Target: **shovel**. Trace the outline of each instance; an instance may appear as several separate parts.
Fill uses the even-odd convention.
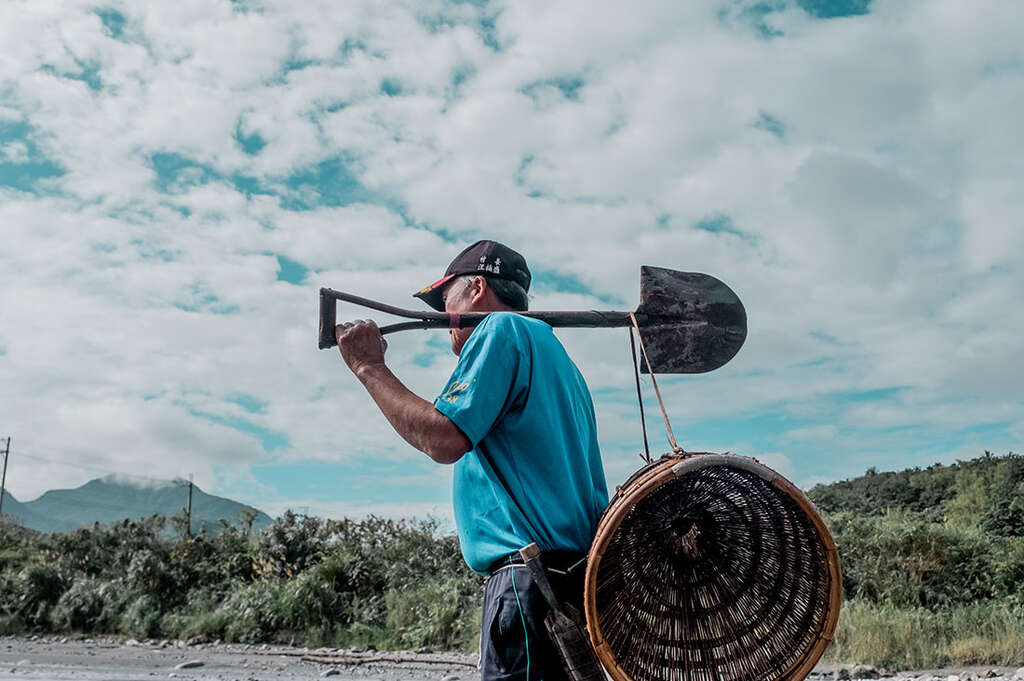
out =
[[[644,265],[640,273],[641,303],[633,314],[650,364],[641,358],[642,373],[704,373],[719,368],[735,356],[746,339],[746,313],[741,301],[727,285],[709,274],[679,271]],[[384,334],[410,329],[457,328],[476,327],[489,313],[451,313],[407,310],[327,288],[320,288],[319,349],[335,347],[336,301],[343,301],[397,316],[418,320],[384,326],[379,330]],[[530,311],[517,314],[543,321],[553,327],[627,327],[633,325],[631,313],[614,311]]]
[[[564,670],[570,681],[605,681],[607,677],[587,634],[582,615],[574,606],[567,602],[560,602],[555,594],[544,570],[539,549],[535,542],[519,550],[524,563],[531,573],[534,582],[549,605],[549,610],[545,618],[544,623],[552,643],[557,651]]]

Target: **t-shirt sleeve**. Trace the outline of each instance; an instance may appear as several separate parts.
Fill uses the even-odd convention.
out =
[[[521,336],[507,319],[492,315],[477,327],[462,349],[458,363],[443,391],[434,401],[435,408],[450,419],[466,435],[474,448],[484,438],[498,420],[508,411],[520,405],[527,387],[522,379],[525,359]]]

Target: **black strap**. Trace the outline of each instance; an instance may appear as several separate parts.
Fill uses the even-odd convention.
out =
[[[639,366],[634,335],[634,330],[631,326],[628,330],[631,346],[639,407],[643,432],[644,448],[644,459],[647,464],[651,463],[651,459],[646,428],[646,423],[640,381],[639,370]]]

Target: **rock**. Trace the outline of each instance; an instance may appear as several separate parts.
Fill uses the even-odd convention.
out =
[[[946,677],[946,681],[961,681],[960,676],[958,675],[952,674],[954,675],[949,675]]]
[[[850,669],[846,667],[837,667],[834,671],[833,676],[834,681],[845,681],[851,679]]]
[[[1014,674],[1013,678],[1019,681],[1024,679],[1024,666],[1016,670]]]
[[[431,654],[434,652],[432,648],[425,646],[420,648],[415,651],[418,654]]]
[[[32,635],[29,640],[32,641],[37,641],[39,640],[39,636],[37,635]]]
[[[141,645],[139,641],[133,638],[125,641],[124,644],[126,646],[132,647]]]
[[[320,673],[319,677],[328,677],[340,675],[340,671],[334,668],[330,668],[325,670]]]
[[[68,640],[70,640],[66,637],[64,637],[60,639],[60,643],[64,644],[68,643]]]
[[[870,665],[859,664],[854,666],[850,672],[850,676],[854,679],[878,679],[880,675],[877,669]]]
[[[459,681],[459,677],[455,675],[446,675],[441,678],[441,681]]]
[[[981,678],[989,679],[999,677],[1000,673],[994,669],[989,669],[980,674]]]
[[[206,664],[203,661],[197,660],[189,660],[175,665],[175,670],[179,670],[202,667]]]

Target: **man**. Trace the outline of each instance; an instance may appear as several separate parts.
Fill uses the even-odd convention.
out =
[[[531,276],[523,256],[500,243],[481,240],[460,252],[441,279],[415,295],[436,309],[450,313],[491,312],[475,329],[450,329],[451,347],[460,360],[444,389],[432,404],[410,392],[384,364],[386,343],[373,322],[356,321],[335,327],[340,353],[398,433],[436,462],[455,465],[452,497],[462,553],[471,570],[490,575],[485,588],[480,652],[483,681],[558,680],[565,676],[542,622],[549,608],[518,556],[518,549],[536,541],[558,595],[583,610],[583,562],[608,498],[598,446],[593,405],[583,378],[547,324],[514,313],[526,309]]]

